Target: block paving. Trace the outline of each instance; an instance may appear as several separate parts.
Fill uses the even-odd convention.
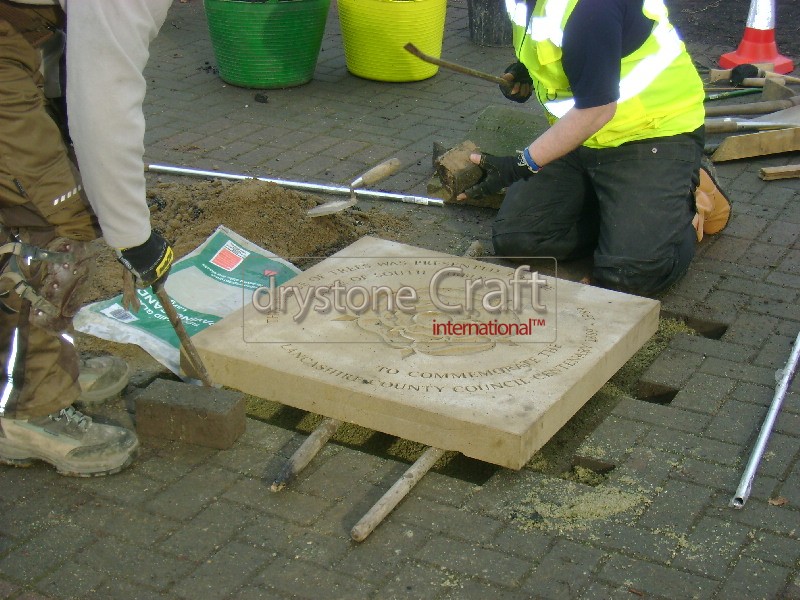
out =
[[[499,469],[479,484],[432,472],[363,544],[350,541],[349,530],[406,468],[401,463],[331,443],[286,491],[269,493],[270,479],[304,436],[254,419],[231,450],[219,450],[147,438],[136,464],[116,477],[83,480],[59,477],[47,466],[0,470],[0,594],[1,599],[375,598],[664,598],[800,598],[800,390],[795,382],[783,408],[750,497],[742,511],[728,507],[800,325],[800,179],[762,182],[758,169],[797,162],[797,154],[717,164],[718,178],[734,202],[732,222],[722,234],[703,241],[688,275],[662,298],[662,314],[682,318],[706,336],[677,335],[641,379],[638,399],[624,399],[575,450],[577,464],[605,464],[607,477],[596,487],[534,472]],[[428,81],[398,84],[369,81],[347,74],[335,1],[331,8],[313,82],[301,87],[266,91],[267,103],[255,101],[255,91],[227,85],[217,76],[201,0],[175,2],[148,64],[146,162],[344,185],[378,161],[397,155],[409,166],[383,183],[381,187],[425,196],[434,141],[451,147],[464,139],[480,113],[488,106],[507,105],[494,86],[442,70]],[[458,254],[477,238],[490,248],[491,209],[422,207],[363,201],[394,214],[407,214],[420,227],[420,246]],[[501,72],[513,59],[511,48],[487,48],[470,42],[466,0],[448,0],[443,57],[491,73]],[[711,66],[726,48],[701,40],[686,40],[697,62]],[[608,511],[587,522],[571,518],[587,498],[611,497]]]

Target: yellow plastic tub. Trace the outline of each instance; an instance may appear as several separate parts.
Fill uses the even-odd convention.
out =
[[[438,67],[425,62],[414,56],[404,49],[405,44],[411,42],[423,52],[440,58],[446,13],[446,0],[338,0],[338,10],[348,71],[357,76],[373,80],[393,82],[419,81],[433,76],[438,71]]]

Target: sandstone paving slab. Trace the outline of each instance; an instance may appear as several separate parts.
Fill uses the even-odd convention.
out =
[[[213,381],[271,400],[503,466],[518,469],[638,350],[657,328],[659,302],[511,268],[366,237],[312,267],[279,288],[265,288],[254,295],[254,301],[193,338]]]

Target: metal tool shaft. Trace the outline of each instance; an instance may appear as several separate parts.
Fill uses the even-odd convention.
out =
[[[737,489],[730,503],[731,507],[741,509],[750,495],[754,479],[782,404],[794,376],[800,356],[800,334],[798,334],[793,346],[790,356],[775,392],[771,405],[763,423],[759,435]]]
[[[331,185],[263,177],[256,177],[248,175],[236,174],[157,164],[146,165],[146,171],[159,173],[216,179],[243,180],[253,179],[276,184],[289,189],[339,195],[350,195],[351,189],[345,186]],[[359,189],[354,191],[358,198],[388,200],[428,206],[443,206],[444,202],[442,199],[380,191]]]

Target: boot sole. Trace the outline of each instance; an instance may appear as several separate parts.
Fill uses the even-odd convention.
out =
[[[0,449],[0,464],[17,467],[25,468],[33,466],[35,462],[42,462],[54,466],[59,474],[66,476],[87,478],[104,476],[115,474],[123,470],[131,464],[139,453],[139,446],[138,443],[129,454],[123,463],[103,469],[94,469],[90,467],[79,468],[76,470],[76,465],[68,465],[47,457],[33,456],[26,452],[17,451],[13,448],[4,447]]]

